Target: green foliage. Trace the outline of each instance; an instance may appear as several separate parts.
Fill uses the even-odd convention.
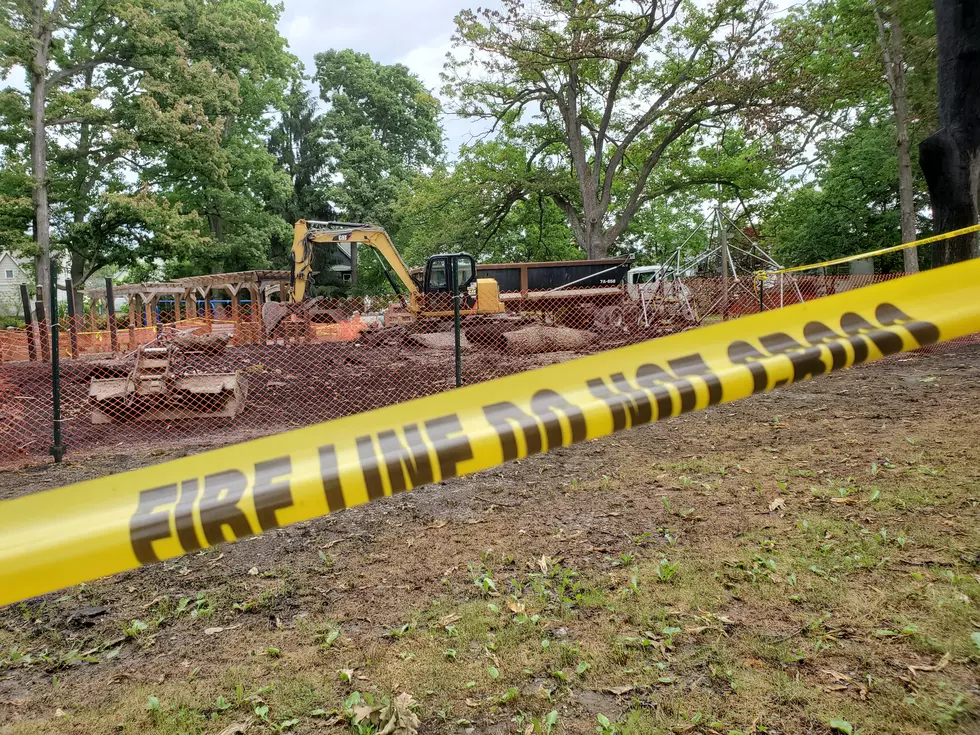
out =
[[[550,0],[533,4],[504,0],[500,10],[464,11],[457,16],[454,40],[460,52],[448,62],[446,92],[454,97],[457,115],[493,120],[507,139],[524,151],[525,167],[511,182],[517,191],[547,195],[562,211],[578,244],[592,257],[602,257],[618,241],[643,205],[682,189],[722,183],[739,189],[745,166],[728,163],[727,130],[781,130],[771,119],[800,95],[800,90],[780,79],[779,49],[773,46],[765,20],[770,8],[766,1],[730,0],[714,3],[623,3],[613,0],[578,3]],[[764,166],[766,159],[758,152],[779,150],[769,143],[740,161]],[[738,122],[737,113],[753,114],[749,126]]]
[[[275,156],[278,166],[292,181],[292,191],[278,211],[288,225],[302,219],[330,220],[335,218],[334,210],[318,189],[326,184],[326,170],[328,159],[323,116],[317,113],[317,102],[314,96],[296,80],[284,101],[279,122],[270,132],[267,149]],[[275,266],[284,267],[288,264],[288,256],[292,242],[291,235],[273,243],[271,258]]]
[[[281,8],[264,0],[237,0],[215,3],[204,0],[101,0],[97,2],[57,3],[45,14],[45,23],[53,33],[48,74],[45,119],[53,248],[66,251],[76,285],[109,263],[145,271],[147,264],[170,258],[203,269],[265,265],[270,237],[284,228],[266,208],[287,196],[288,182],[273,166],[273,158],[266,149],[267,114],[277,106],[297,64],[275,27]],[[0,180],[0,232],[25,232],[23,210],[29,125],[25,124],[28,95],[22,88],[9,87],[0,94],[0,123],[6,160],[19,164]],[[0,11],[8,31],[0,41],[0,68],[27,72],[37,40],[27,5],[5,4]]]
[[[774,203],[766,232],[777,260],[786,265],[799,265],[855,254],[895,244],[901,241],[897,167],[893,144],[894,130],[889,123],[864,122],[843,139],[823,144],[820,154],[827,157],[827,164],[818,166],[816,181],[777,198]],[[901,269],[901,253],[875,260],[876,270]]]
[[[328,162],[322,193],[347,220],[378,222],[387,226],[391,224],[391,206],[398,194],[399,187],[424,168],[433,165],[442,151],[442,131],[438,121],[440,104],[409,69],[402,64],[384,65],[372,60],[369,55],[349,50],[332,50],[317,54],[315,80],[319,85],[321,98],[330,106],[322,119]]]
[[[563,260],[580,258],[584,255],[576,245],[563,214],[550,198],[540,191],[527,193],[531,186],[517,183],[525,170],[524,150],[505,141],[488,141],[465,147],[455,167],[438,166],[429,174],[420,174],[402,188],[394,209],[400,248],[410,264],[422,264],[426,257],[437,252],[464,251],[485,262]]]

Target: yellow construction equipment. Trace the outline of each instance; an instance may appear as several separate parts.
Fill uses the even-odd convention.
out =
[[[296,303],[303,301],[307,294],[308,285],[313,276],[313,247],[319,244],[366,246],[375,252],[392,287],[402,300],[404,307],[414,316],[443,318],[453,316],[452,301],[452,273],[457,272],[459,294],[463,296],[459,311],[463,316],[505,313],[505,308],[499,297],[499,288],[496,280],[489,278],[478,278],[475,259],[467,253],[438,254],[428,258],[423,279],[419,282],[412,276],[384,228],[377,225],[335,222],[323,222],[300,220],[295,224],[292,252],[292,275],[290,301]]]

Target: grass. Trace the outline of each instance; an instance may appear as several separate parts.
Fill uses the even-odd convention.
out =
[[[917,425],[915,442],[871,429],[855,438],[829,428],[821,439],[789,441],[777,451],[764,440],[735,454],[724,446],[673,462],[635,462],[644,437],[605,446],[603,472],[541,491],[547,502],[575,503],[571,522],[534,524],[520,509],[485,512],[459,532],[429,530],[426,543],[453,541],[438,559],[436,582],[408,581],[407,602],[394,609],[381,603],[399,588],[392,569],[340,547],[327,558],[310,550],[307,568],[288,563],[242,580],[216,578],[153,602],[99,629],[69,629],[52,624],[72,608],[121,597],[125,581],[105,582],[5,612],[0,630],[0,677],[31,684],[23,705],[7,706],[2,732],[17,735],[53,732],[214,733],[251,720],[250,732],[375,732],[349,720],[354,704],[411,692],[426,732],[445,734],[500,725],[499,732],[633,734],[747,735],[767,732],[884,735],[971,733],[980,727],[976,672],[980,666],[980,588],[978,504],[970,434],[938,420]],[[410,522],[373,541],[372,552],[401,542]],[[350,608],[323,599],[328,587],[358,601]],[[127,670],[147,673],[105,686],[124,661]],[[802,420],[786,411],[777,430],[790,432]],[[874,445],[858,458],[848,452],[856,442]],[[207,637],[207,627],[242,627]]]

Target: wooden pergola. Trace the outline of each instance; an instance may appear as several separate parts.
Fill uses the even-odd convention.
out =
[[[290,280],[290,272],[282,270],[255,270],[239,272],[198,276],[175,279],[171,282],[150,282],[112,286],[112,298],[127,297],[129,305],[129,331],[132,336],[137,327],[137,308],[141,307],[147,327],[159,327],[156,310],[159,299],[165,296],[173,297],[175,322],[199,317],[197,302],[201,298],[204,302],[203,320],[209,324],[217,318],[211,303],[212,292],[222,290],[229,295],[231,308],[230,319],[241,332],[241,341],[254,342],[261,340],[264,332],[262,322],[262,306],[274,293],[285,294]],[[115,313],[113,305],[109,303],[106,288],[96,288],[81,291],[90,300],[89,319],[92,331],[98,331],[99,304],[104,303],[107,316]],[[252,306],[250,320],[244,323],[241,318],[241,296],[244,291],[249,294]],[[112,334],[113,349],[115,350],[115,321],[110,317],[109,330]]]
[[[188,298],[198,293],[205,302],[205,311],[207,312],[210,295],[213,290],[222,290],[229,294],[231,305],[231,319],[236,323],[240,321],[240,298],[243,291],[247,292],[254,307],[253,311],[257,316],[255,321],[261,321],[261,307],[273,293],[285,294],[291,275],[289,271],[281,270],[255,270],[239,272],[204,275],[174,279],[174,284],[183,286]],[[206,314],[206,318],[212,317]]]

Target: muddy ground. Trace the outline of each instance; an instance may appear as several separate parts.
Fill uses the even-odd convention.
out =
[[[0,733],[151,733],[376,732],[350,721],[359,703],[410,693],[420,733],[832,733],[920,733],[980,733],[980,466],[977,462],[980,347],[906,356],[523,461],[247,540],[0,610]],[[197,448],[193,442],[149,451],[74,455],[68,464],[0,473],[0,499],[169,459]]]
[[[93,379],[126,376],[128,369],[114,364],[110,370],[94,360],[63,361],[61,378],[64,439],[70,453],[101,447],[126,452],[145,450],[146,446],[181,444],[192,446],[221,444],[308,425],[447,390],[455,386],[455,363],[452,349],[426,349],[399,340],[391,344],[372,345],[351,343],[295,344],[231,347],[222,355],[183,354],[173,365],[176,373],[239,374],[247,392],[242,413],[233,418],[193,418],[165,421],[139,421],[137,408],[123,410],[111,426],[90,423],[89,385]],[[46,456],[51,443],[51,369],[49,364],[20,362],[0,365],[0,466],[17,467]],[[463,378],[466,383],[480,382],[576,357],[573,353],[516,354],[481,348],[468,351],[463,356]],[[212,410],[206,395],[194,409]],[[595,351],[616,345],[608,340],[594,345]]]

